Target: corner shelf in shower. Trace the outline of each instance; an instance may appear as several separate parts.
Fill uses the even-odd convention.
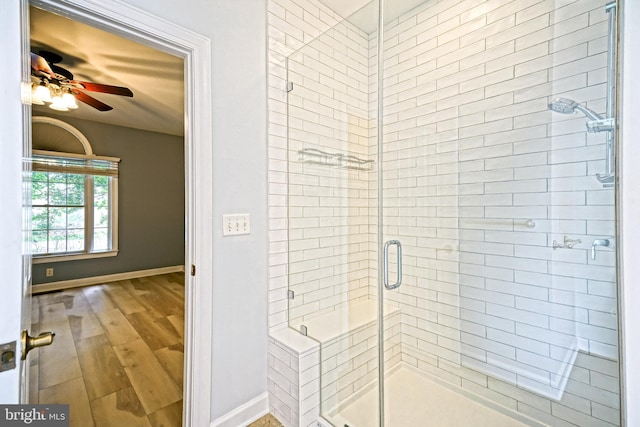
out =
[[[374,160],[365,160],[353,155],[338,153],[329,153],[321,150],[310,148],[298,150],[298,158],[300,162],[328,166],[363,171],[369,171],[373,170]]]

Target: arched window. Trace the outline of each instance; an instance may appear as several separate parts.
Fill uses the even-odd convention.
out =
[[[47,117],[33,117],[34,137],[32,184],[32,252],[35,263],[117,255],[117,195],[119,158],[95,156],[87,139],[76,129],[62,121]],[[69,152],[37,149],[37,147],[50,148],[47,144],[38,141],[36,127],[54,126],[56,130],[42,132],[50,136],[58,134],[60,129],[66,131],[66,141],[63,136],[55,145],[64,146]],[[69,149],[75,144],[77,149]],[[68,135],[72,136],[73,140],[69,140]]]

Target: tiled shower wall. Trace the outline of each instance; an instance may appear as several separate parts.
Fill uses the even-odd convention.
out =
[[[369,45],[367,34],[347,23],[339,23],[300,49],[288,56],[288,81],[293,84],[288,103],[289,123],[288,201],[289,219],[289,287],[295,294],[295,298],[290,300],[289,313],[290,325],[295,327],[308,318],[338,309],[352,301],[368,298],[370,280],[369,273],[369,260],[373,254],[373,249],[369,210],[369,181],[374,172],[316,163],[325,160],[329,163],[338,162],[341,156],[352,156],[362,161],[369,160],[370,137],[369,102]],[[301,155],[302,150],[321,150],[307,156],[313,163],[305,162]]]
[[[474,392],[495,399],[516,410],[561,424],[563,419],[581,425],[614,425],[618,423],[615,274],[615,256],[610,248],[598,252],[595,260],[589,259],[592,241],[614,236],[614,190],[603,188],[594,175],[604,172],[605,134],[587,134],[583,115],[563,115],[549,111],[547,105],[553,95],[574,99],[603,115],[605,111],[607,18],[603,1],[525,2],[469,2],[449,1],[428,2],[385,27],[385,170],[390,170],[384,202],[387,237],[404,241],[405,284],[393,296],[403,311],[404,360]],[[510,383],[555,399],[512,398]],[[563,243],[565,236],[577,242],[574,247],[553,249],[553,241]],[[572,365],[588,360],[589,374]]]
[[[288,149],[287,136],[288,130],[287,83],[287,58],[326,31],[338,24],[340,19],[335,13],[315,0],[268,0],[268,99],[269,121],[268,137],[269,223],[269,279],[269,327],[271,332],[288,325],[288,301],[287,297],[288,283],[288,176]]]
[[[299,325],[306,318],[339,308],[350,301],[368,298],[370,245],[368,184],[371,173],[305,163],[298,158],[300,150],[310,148],[331,154],[352,155],[364,160],[368,159],[370,124],[368,117],[369,99],[369,46],[366,34],[343,22],[329,9],[314,1],[273,0],[268,2],[269,54],[269,172],[270,258],[269,325],[270,329],[268,383],[271,396],[270,408],[287,427],[314,425],[320,410],[319,377],[305,374],[319,371],[323,353],[325,368],[334,361],[341,361],[330,370],[334,373],[361,370],[350,361],[360,355],[327,341],[324,353],[318,348],[315,365],[296,371],[285,381],[278,371],[281,366],[292,366],[292,360],[280,350],[288,347],[280,338],[290,319],[292,325]],[[352,387],[355,378],[344,384],[338,375],[323,381],[325,389],[332,388],[332,395]],[[335,331],[338,335],[353,343],[351,335],[343,331]],[[287,81],[294,83],[287,106]],[[293,300],[286,299],[289,287],[296,294]],[[337,347],[344,353],[334,354]]]
[[[615,315],[614,259],[612,250],[600,250],[595,261],[588,258],[592,240],[614,236],[613,190],[598,185],[594,173],[604,172],[604,135],[585,133],[585,117],[560,115],[546,110],[550,95],[566,95],[603,114],[606,73],[606,18],[603,1],[459,1],[428,2],[385,27],[385,171],[386,238],[400,238],[405,246],[403,287],[387,296],[402,309],[403,360],[454,384],[553,425],[617,425],[618,411]],[[287,200],[285,57],[336,23],[332,13],[316,3],[270,1],[270,15],[270,164],[271,260],[270,329],[286,326]],[[353,265],[376,255],[358,255],[350,242],[370,248],[362,222],[363,206],[349,205],[364,188],[364,178],[347,171],[330,171],[314,165],[296,165],[329,182],[348,181],[352,188],[344,194],[309,194],[300,199],[300,228],[320,226],[322,203],[331,203],[331,213],[357,212],[353,223],[335,222],[336,244],[351,246],[338,255],[356,274],[357,289],[333,287],[323,300],[320,289],[308,302],[323,308],[332,307],[351,296],[363,297],[364,269]],[[343,106],[353,98],[345,97],[342,106],[319,121],[339,125],[339,146],[331,145],[325,129],[304,127],[310,113],[301,110],[300,131],[324,135],[320,147],[363,154],[363,138],[345,139],[342,124],[356,125],[355,135],[362,137],[367,123],[352,120]],[[345,93],[361,101],[362,81],[348,79]],[[553,395],[551,384],[565,389],[561,401],[547,399],[526,390]],[[572,248],[553,249],[553,240],[562,243],[565,237],[581,241]],[[350,224],[363,233],[353,242],[346,241]],[[346,35],[352,45],[358,31],[336,30],[337,37]],[[305,207],[319,221],[306,223]],[[369,53],[375,52],[375,35],[370,35]],[[326,80],[319,93],[335,84]],[[332,270],[340,272],[339,264],[331,264]],[[300,307],[299,317],[309,313]],[[370,79],[375,68],[370,60]],[[312,200],[318,205],[303,206]]]

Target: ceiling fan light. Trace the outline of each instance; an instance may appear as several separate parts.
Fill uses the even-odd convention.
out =
[[[69,109],[66,104],[61,95],[56,95],[55,97],[54,95],[52,102],[49,106],[52,109],[58,111],[68,111]]]
[[[46,86],[42,85],[37,85],[34,89],[32,93],[32,103],[38,105],[44,105],[45,102],[49,103],[52,102],[50,91]]]
[[[38,97],[36,93],[36,89],[35,88],[32,90],[31,99],[31,104],[34,105],[45,105],[45,103],[42,99]]]
[[[77,109],[78,107],[76,100],[73,94],[67,92],[62,95],[62,99],[67,109]]]

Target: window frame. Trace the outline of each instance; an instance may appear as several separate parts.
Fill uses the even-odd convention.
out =
[[[32,254],[32,264],[37,264],[77,260],[103,258],[116,256],[119,252],[118,245],[118,170],[117,165],[120,161],[120,158],[72,153],[40,150],[32,150],[33,159],[43,158],[74,159],[85,160],[87,164],[93,160],[109,162],[116,165],[115,174],[110,174],[108,182],[109,216],[108,238],[111,244],[108,250],[94,251],[94,231],[95,227],[94,218],[94,194],[95,188],[93,178],[104,174],[93,174],[89,172],[84,172],[84,205],[85,213],[84,222],[85,246],[82,251],[41,254]],[[73,173],[71,171],[62,173]]]

